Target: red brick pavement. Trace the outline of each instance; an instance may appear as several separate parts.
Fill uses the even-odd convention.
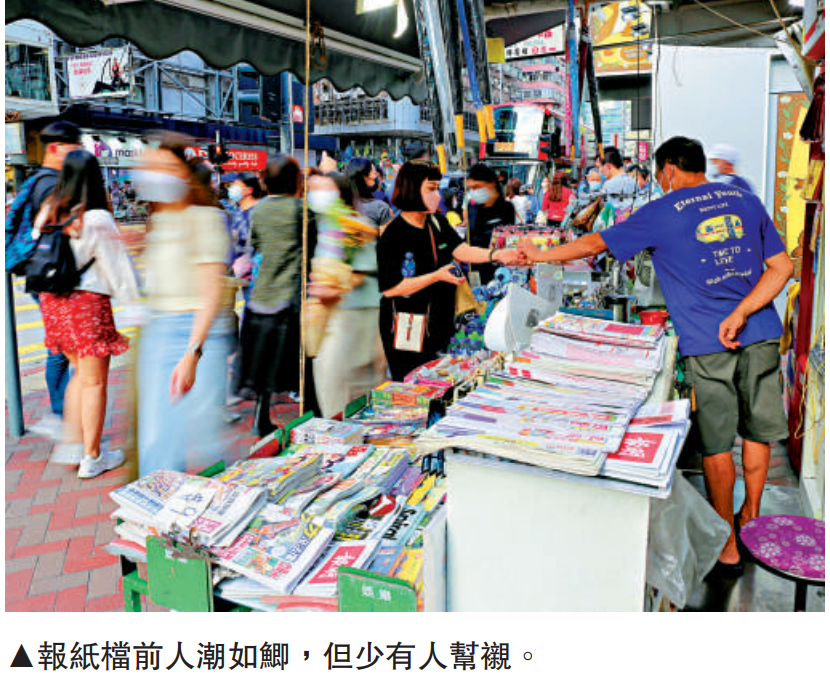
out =
[[[108,494],[131,479],[134,468],[129,461],[122,467],[91,480],[79,480],[76,468],[48,462],[55,443],[32,433],[16,440],[6,433],[6,496],[5,542],[6,548],[6,611],[124,611],[118,559],[103,549],[115,535],[110,515],[116,508]],[[108,415],[104,435],[113,448],[123,447],[128,434],[130,394],[127,369],[114,370],[110,376]],[[234,409],[244,417],[232,426],[236,442],[237,456],[244,456],[252,441],[250,435],[252,403],[244,403]],[[43,391],[24,396],[24,419],[28,428],[49,411],[47,392]],[[274,406],[274,419],[284,422],[297,415],[296,404]],[[150,604],[147,611],[160,609]]]

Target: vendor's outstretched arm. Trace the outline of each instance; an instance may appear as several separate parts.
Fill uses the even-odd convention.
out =
[[[607,250],[607,246],[600,233],[591,233],[567,244],[544,251],[535,246],[530,238],[521,239],[518,248],[521,255],[531,262],[537,263],[542,262],[567,262],[597,255]]]
[[[793,264],[786,252],[783,251],[765,260],[765,264],[767,268],[755,286],[739,304],[733,312],[719,325],[719,339],[722,345],[728,349],[735,349],[741,346],[738,336],[746,325],[748,317],[767,305],[779,294],[793,274]]]

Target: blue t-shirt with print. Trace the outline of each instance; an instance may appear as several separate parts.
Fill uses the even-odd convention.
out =
[[[644,206],[628,219],[600,234],[618,261],[625,262],[643,250],[650,249],[657,275],[679,339],[680,353],[685,356],[700,355],[726,351],[718,338],[719,325],[753,289],[763,273],[765,260],[785,250],[782,240],[758,197],[734,186],[720,183],[708,183],[695,187],[676,190]],[[780,337],[783,332],[781,322],[771,303],[749,317],[745,328],[738,338],[743,346]]]

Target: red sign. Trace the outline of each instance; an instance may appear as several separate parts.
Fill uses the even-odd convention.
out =
[[[643,141],[638,142],[638,147],[637,156],[639,161],[647,161],[649,152],[649,142]]]
[[[223,171],[255,171],[264,170],[267,163],[268,155],[266,151],[254,150],[228,149],[228,153],[234,157],[230,160],[222,165]]]
[[[303,123],[304,119],[303,107],[299,105],[294,105],[292,111],[293,123]]]

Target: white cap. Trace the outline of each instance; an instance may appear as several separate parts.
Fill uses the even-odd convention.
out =
[[[736,148],[727,144],[716,144],[707,155],[708,159],[718,159],[736,165],[738,162],[739,154]]]

